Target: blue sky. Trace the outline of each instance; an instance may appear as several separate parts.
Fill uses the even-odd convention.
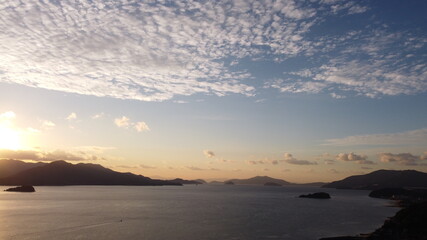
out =
[[[426,1],[346,1],[324,0],[298,1],[83,1],[71,1],[3,1],[0,5],[0,125],[4,135],[17,140],[14,144],[5,140],[0,141],[0,157],[42,161],[60,160],[97,162],[120,171],[130,171],[150,176],[220,179],[258,175],[268,175],[298,182],[326,181],[383,168],[426,170],[427,157],[427,56],[426,15],[427,5]]]

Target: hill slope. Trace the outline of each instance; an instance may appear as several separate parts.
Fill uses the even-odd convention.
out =
[[[71,164],[64,161],[56,161],[45,165],[29,169],[8,177],[0,179],[0,185],[32,185],[41,186],[78,185],[180,185],[180,184],[167,181],[151,179],[143,176],[130,173],[120,173],[96,164],[86,164],[82,163],[76,164]]]
[[[37,163],[29,163],[21,161],[8,159],[10,160],[2,159],[4,160],[0,160],[0,178],[8,177],[23,171],[36,167],[42,166],[48,164],[46,163],[39,162]]]
[[[266,176],[257,176],[252,178],[246,179],[232,179],[225,182],[232,182],[235,184],[244,184],[259,185],[263,185],[267,183],[274,183],[282,185],[287,185],[292,184],[282,179],[277,179]]]
[[[378,170],[365,175],[351,176],[339,181],[335,181],[331,183],[325,185],[322,187],[330,188],[353,189],[364,189],[371,190],[383,188],[391,188],[414,187],[427,187],[427,173],[417,171],[413,170],[405,170],[401,171],[393,170]]]

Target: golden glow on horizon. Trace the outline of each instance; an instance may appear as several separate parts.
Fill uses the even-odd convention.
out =
[[[21,145],[20,136],[19,132],[11,128],[6,126],[0,125],[0,149],[6,149],[17,150],[21,148],[22,147]]]

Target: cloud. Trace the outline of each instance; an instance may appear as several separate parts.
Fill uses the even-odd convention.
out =
[[[0,158],[14,159],[19,160],[47,161],[65,160],[66,161],[90,161],[105,160],[104,157],[97,156],[92,154],[88,152],[80,151],[71,152],[62,150],[48,151],[24,150],[12,150],[0,149]]]
[[[331,165],[335,164],[336,161],[331,159],[328,159],[324,160],[324,163],[327,165]]]
[[[329,172],[335,174],[341,173],[337,170],[335,169],[334,169],[329,169]]]
[[[356,161],[357,164],[361,164],[372,165],[377,164],[375,162],[368,160],[360,160]]]
[[[247,163],[251,165],[259,165],[268,164],[277,165],[281,162],[278,160],[273,160],[266,158],[265,159],[259,160],[248,160]]]
[[[219,169],[215,168],[207,168],[209,169],[201,168],[192,166],[188,166],[185,168],[195,171],[219,171]]]
[[[285,153],[283,162],[284,161],[290,164],[299,165],[317,165],[317,162],[305,160],[299,160],[293,157],[293,155],[289,153]]]
[[[138,132],[149,131],[150,129],[146,123],[141,121],[142,122],[136,122],[134,125],[135,128]]]
[[[130,124],[130,119],[125,116],[120,117],[122,118],[118,118],[114,119],[114,123],[117,124],[115,125],[121,128],[128,128]]]
[[[279,89],[283,93],[328,93],[331,97],[339,99],[349,96],[363,96],[371,98],[376,98],[384,96],[410,95],[427,91],[427,66],[421,53],[426,49],[427,42],[423,34],[418,33],[416,23],[402,31],[392,31],[386,24],[376,23],[363,29],[355,30],[350,30],[338,36],[319,36],[317,43],[312,43],[317,46],[313,53],[317,59],[322,58],[316,66],[295,71],[284,72],[284,75],[266,83],[266,87]],[[366,12],[367,8],[359,5],[348,7],[351,2],[334,7],[334,11],[347,7],[349,14]]]
[[[120,128],[123,128],[128,129],[131,125],[137,132],[141,132],[150,131],[150,129],[148,125],[144,122],[142,121],[136,122],[132,122],[128,117],[124,116],[120,117],[122,118],[115,118],[114,121],[115,125]]]
[[[118,165],[115,167],[120,168],[129,169],[133,169],[138,168],[136,166],[122,165]]]
[[[211,158],[215,157],[215,153],[213,151],[209,150],[205,150],[204,149],[203,154],[206,156],[204,157]]]
[[[380,161],[386,163],[396,163],[400,165],[414,166],[416,165],[425,164],[423,163],[418,162],[426,159],[426,156],[417,156],[410,153],[400,153],[396,154],[388,153],[380,153],[379,156]]]
[[[74,112],[73,112],[69,114],[66,119],[69,120],[73,120],[77,119],[77,114]]]
[[[0,116],[0,123],[4,124],[8,124],[13,120],[16,118],[16,114],[12,111],[6,111],[8,112],[1,113]]]
[[[147,165],[141,164],[138,166],[145,169],[156,169],[157,167]]]
[[[345,137],[346,138],[327,139],[323,145],[334,146],[347,146],[370,145],[423,145],[427,144],[427,128],[423,128],[415,130],[402,132],[399,133],[381,134],[358,135]]]
[[[0,5],[2,16],[0,27],[3,36],[0,40],[0,54],[3,58],[0,81],[41,88],[88,95],[147,101],[164,101],[180,95],[185,96],[202,94],[222,96],[232,94],[254,95],[255,87],[243,82],[252,76],[248,70],[237,71],[229,66],[238,64],[239,60],[248,57],[261,59],[270,54],[280,60],[299,55],[308,55],[325,48],[321,46],[308,34],[313,27],[326,21],[329,15],[334,14],[342,16],[364,12],[369,9],[356,1],[343,1],[332,4],[321,1],[300,2],[295,0],[279,1],[207,1],[202,4],[198,1],[135,1],[131,4],[125,1],[82,0],[77,3],[72,0],[64,0],[59,3],[46,1],[24,1],[19,4],[13,1],[3,1]],[[225,59],[232,59],[231,64],[226,64]]]
[[[46,129],[50,129],[56,126],[56,124],[51,121],[45,120],[42,122],[42,128]]]
[[[362,162],[367,160],[367,156],[365,155],[358,155],[354,153],[340,153],[336,156],[336,160],[341,161],[356,161],[361,163]]]
[[[90,118],[95,119],[99,119],[103,118],[105,114],[103,113],[98,113],[94,115]]]

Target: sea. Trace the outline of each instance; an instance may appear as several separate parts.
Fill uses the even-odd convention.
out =
[[[0,239],[11,239],[24,240],[29,239],[58,240],[67,239],[116,240],[120,239],[175,240],[214,240],[263,239],[314,240],[324,237],[351,235],[371,232],[382,225],[385,219],[394,215],[399,209],[391,206],[388,200],[368,198],[369,191],[327,189],[303,186],[286,186],[281,187],[267,186],[232,185],[188,185],[182,186],[82,186],[36,187],[36,193],[0,192]],[[298,195],[326,191],[332,196],[331,200],[298,198]],[[0,190],[8,188],[3,185]]]

